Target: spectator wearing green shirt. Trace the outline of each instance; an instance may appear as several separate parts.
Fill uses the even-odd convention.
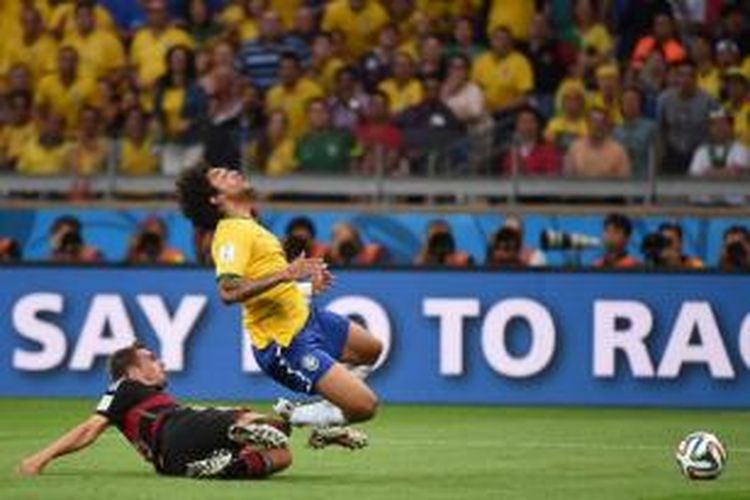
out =
[[[308,105],[308,115],[309,131],[299,139],[296,149],[296,158],[302,171],[320,173],[349,173],[354,159],[360,156],[360,149],[352,134],[346,130],[332,127],[330,113],[323,99],[317,98],[310,101]]]

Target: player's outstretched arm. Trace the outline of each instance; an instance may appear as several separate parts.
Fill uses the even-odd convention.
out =
[[[300,256],[284,270],[256,280],[249,279],[233,275],[221,276],[219,280],[219,290],[222,301],[227,304],[243,302],[255,296],[259,295],[284,282],[291,282],[307,278],[323,272],[327,266],[322,259]]]
[[[47,465],[53,460],[58,457],[78,451],[87,447],[96,441],[99,436],[105,431],[110,422],[104,416],[98,415],[93,415],[82,423],[75,427],[40,451],[24,459],[18,467],[18,473],[25,475],[35,475],[40,474]]]

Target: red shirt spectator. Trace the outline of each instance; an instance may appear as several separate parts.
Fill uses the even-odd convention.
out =
[[[540,119],[536,111],[530,107],[526,107],[519,112],[516,118],[515,135],[517,142],[502,158],[501,170],[508,175],[513,171],[513,162],[518,161],[518,174],[523,175],[560,175],[562,168],[562,161],[559,151],[552,145],[542,140],[541,135]]]
[[[356,126],[354,133],[358,143],[363,149],[363,153],[359,171],[363,174],[372,174],[379,171],[380,161],[385,167],[385,173],[392,172],[397,168],[403,144],[403,135],[400,129],[393,124],[390,119],[389,104],[387,95],[381,91],[377,91],[371,96],[366,113],[365,121]]]

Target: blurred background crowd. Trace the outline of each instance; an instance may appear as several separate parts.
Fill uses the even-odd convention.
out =
[[[114,169],[122,175],[173,174],[201,160],[276,177],[298,172],[372,175],[507,174],[609,178],[643,178],[653,174],[729,178],[744,176],[750,166],[750,23],[748,2],[721,0],[153,0],[120,1],[3,0],[0,21],[3,38],[0,48],[0,170],[25,175],[71,174],[84,177]],[[438,150],[442,162],[429,161]]]
[[[491,269],[547,268],[549,252],[564,252],[564,267],[587,267],[603,269],[680,270],[715,269],[732,272],[746,272],[750,270],[750,231],[743,225],[730,225],[725,230],[716,262],[704,262],[698,257],[687,252],[686,238],[681,224],[673,220],[663,220],[655,230],[634,241],[634,222],[625,214],[614,212],[603,217],[600,235],[596,236],[552,230],[542,230],[537,246],[530,245],[521,216],[509,215],[487,239],[485,255],[479,260],[459,245],[459,238],[447,219],[435,219],[426,224],[420,248],[410,259],[410,266],[437,268],[459,268],[482,267]],[[288,260],[292,260],[302,254],[323,259],[333,266],[387,266],[406,263],[394,261],[388,246],[366,238],[355,224],[343,221],[333,224],[329,241],[319,236],[315,223],[309,216],[298,216],[290,219],[279,236]],[[143,219],[130,237],[122,265],[179,265],[194,262],[186,258],[186,252],[171,245],[167,224],[159,216],[150,216]],[[61,215],[48,228],[45,261],[61,264],[83,264],[94,265],[113,262],[99,249],[87,243],[83,223],[74,215]],[[0,264],[21,262],[24,258],[21,244],[11,238],[0,236]],[[199,263],[210,264],[210,239],[196,233],[193,249]],[[594,260],[581,258],[587,250],[594,250]]]

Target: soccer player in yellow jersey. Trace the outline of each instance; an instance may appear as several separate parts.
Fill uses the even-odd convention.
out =
[[[313,291],[323,291],[333,279],[321,259],[301,257],[290,264],[287,260],[279,240],[253,218],[253,198],[249,182],[241,173],[223,168],[197,166],[183,172],[177,182],[178,196],[183,213],[195,226],[210,230],[215,229],[212,248],[221,299],[227,304],[243,304],[243,327],[250,337],[255,357],[263,371],[281,385],[303,394],[319,394],[334,405],[329,413],[320,413],[320,418],[306,423],[327,425],[368,420],[374,416],[378,402],[376,395],[363,381],[345,368],[343,363],[354,365],[373,365],[380,356],[382,345],[373,335],[357,324],[347,319],[309,304],[297,284],[297,280],[312,279]]]

